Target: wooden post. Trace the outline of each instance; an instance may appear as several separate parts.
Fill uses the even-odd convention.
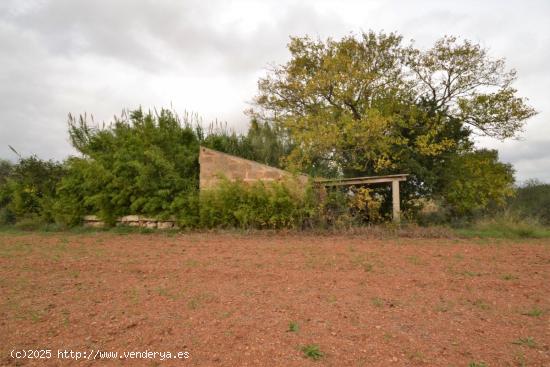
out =
[[[397,180],[393,180],[392,183],[392,193],[393,215],[393,220],[396,224],[400,222],[400,200],[399,185],[399,181]]]

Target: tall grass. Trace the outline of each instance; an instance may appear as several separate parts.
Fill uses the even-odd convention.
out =
[[[511,211],[507,211],[492,217],[485,217],[477,220],[465,227],[456,229],[456,233],[461,236],[468,237],[493,238],[546,238],[550,237],[550,227],[544,226],[540,221],[535,218],[521,215],[517,212]]]

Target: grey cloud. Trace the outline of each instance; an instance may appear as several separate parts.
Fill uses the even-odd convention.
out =
[[[32,29],[53,54],[71,56],[86,53],[98,54],[141,67],[152,72],[159,72],[164,67],[179,65],[188,66],[219,64],[232,72],[246,71],[264,64],[263,60],[280,59],[284,52],[284,43],[289,35],[299,33],[304,29],[315,32],[340,28],[344,24],[331,15],[319,16],[313,7],[294,4],[277,12],[281,18],[278,23],[268,22],[258,25],[252,33],[239,33],[235,28],[237,20],[223,27],[219,27],[219,13],[214,10],[227,4],[223,2],[185,1],[115,1],[103,0],[91,2],[77,2],[69,0],[60,0],[45,3],[12,16],[6,17],[11,23],[24,29]]]

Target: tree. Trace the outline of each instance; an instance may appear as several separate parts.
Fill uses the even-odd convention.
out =
[[[13,165],[10,161],[2,159],[0,159],[0,187],[5,184],[8,178],[12,172],[13,170]]]
[[[404,190],[405,195],[434,194],[441,190],[441,175],[447,163],[456,156],[474,151],[473,136],[477,134],[503,139],[514,137],[520,132],[526,120],[536,113],[512,86],[516,76],[515,70],[506,70],[504,60],[490,58],[485,49],[468,41],[460,41],[454,37],[444,37],[427,50],[420,50],[412,45],[404,45],[401,36],[394,33],[387,34],[370,32],[357,36],[350,35],[338,40],[313,40],[308,37],[292,37],[289,44],[290,59],[286,64],[275,66],[258,82],[259,90],[253,115],[270,122],[287,132],[294,147],[287,158],[287,165],[306,172],[329,176],[352,176],[404,172],[411,173],[410,180]]]
[[[201,139],[201,144],[209,148],[276,167],[281,167],[283,163],[283,159],[287,156],[292,148],[285,134],[278,126],[274,126],[268,122],[259,121],[252,118],[246,135],[239,135],[222,127],[213,128],[211,127],[205,137]]]
[[[261,107],[260,116],[287,130],[296,144],[288,159],[289,165],[307,171],[318,169],[329,175],[359,171],[379,170],[391,166],[390,155],[391,146],[402,143],[399,135],[392,106],[386,101],[397,101],[394,95],[404,92],[401,87],[403,78],[401,64],[400,37],[393,34],[377,36],[369,33],[360,41],[348,36],[339,42],[329,40],[325,43],[304,38],[292,38],[289,47],[292,57],[288,64],[277,67],[265,78],[259,81],[260,93],[256,99],[257,106]]]
[[[459,43],[457,37],[444,37],[435,43],[431,49],[423,51],[409,47],[405,54],[405,63],[412,73],[412,85],[417,101],[427,101],[432,111],[438,111],[446,116],[455,118],[477,133],[502,140],[513,137],[521,130],[526,120],[536,113],[532,107],[528,106],[525,99],[516,96],[516,90],[511,85],[516,79],[516,70],[505,70],[505,59],[492,59],[482,47],[467,40]]]

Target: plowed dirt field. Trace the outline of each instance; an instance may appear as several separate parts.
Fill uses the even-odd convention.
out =
[[[0,365],[47,365],[250,366],[550,366],[550,240],[494,240],[399,238],[375,239],[355,235],[241,234],[135,234],[123,235],[108,233],[69,234],[32,234],[0,233]],[[29,359],[28,352],[50,350],[51,358],[44,355]],[[60,351],[81,353],[79,358],[60,355]]]

